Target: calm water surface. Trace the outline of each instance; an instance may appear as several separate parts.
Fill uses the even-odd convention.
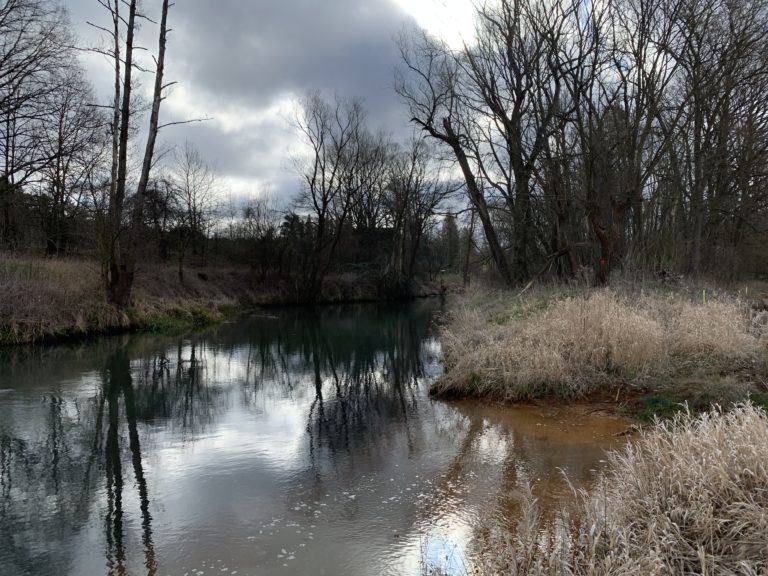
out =
[[[175,576],[324,574],[331,575],[419,574],[421,558],[454,574],[468,563],[478,519],[494,516],[505,522],[515,515],[515,488],[530,481],[551,502],[567,495],[560,468],[576,483],[588,483],[626,422],[576,414],[565,409],[511,408],[433,401],[428,397],[428,383],[440,373],[440,353],[433,322],[439,303],[423,302],[405,306],[374,305],[285,310],[242,318],[205,333],[173,338],[142,336],[104,338],[76,345],[0,352],[0,576],[125,575]]]

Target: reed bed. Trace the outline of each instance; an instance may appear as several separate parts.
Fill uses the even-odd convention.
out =
[[[533,398],[552,393],[568,397],[584,396],[605,385],[657,382],[695,372],[731,372],[763,370],[768,360],[768,313],[752,309],[746,300],[721,294],[684,294],[667,291],[626,292],[604,289],[571,294],[535,294],[521,298],[497,293],[474,292],[457,299],[442,329],[441,337],[446,367],[445,374],[434,384],[433,392],[443,395],[476,396],[508,401]]]

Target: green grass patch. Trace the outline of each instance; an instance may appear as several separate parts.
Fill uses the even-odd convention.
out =
[[[0,330],[0,346],[10,346],[18,344],[19,342],[18,336],[12,331],[9,329],[4,330]]]
[[[247,312],[253,308],[242,304],[220,304],[218,307],[218,311],[222,316],[226,317],[230,317],[238,315]]]
[[[468,382],[468,391],[470,395],[476,393],[480,387],[481,381],[481,377],[477,373],[473,372],[470,375]]]
[[[527,299],[518,299],[512,302],[513,303],[494,315],[493,320],[497,325],[505,325],[511,322],[521,321],[529,319],[545,312],[552,304],[555,299],[546,297],[535,297]]]
[[[144,331],[160,334],[166,334],[173,335],[178,334],[192,330],[195,326],[191,319],[173,315],[163,314],[153,314],[144,318],[140,323],[140,328]]]
[[[686,410],[695,416],[709,411],[716,405],[728,410],[735,405],[750,402],[757,407],[768,408],[768,393],[755,389],[754,385],[741,381],[734,375],[723,376],[713,373],[705,373],[693,378],[680,379],[659,385],[651,392],[639,398],[636,403],[628,408],[627,415],[637,418],[642,421],[650,422],[656,419],[667,420]]]
[[[756,392],[749,395],[749,399],[750,403],[757,407],[761,408],[767,412],[768,412],[768,393],[764,392]]]
[[[655,394],[651,394],[640,398],[637,409],[628,414],[644,422],[652,422],[657,419],[662,420],[666,420],[673,417],[677,414],[686,410],[686,406],[685,401]]]
[[[201,307],[196,307],[191,309],[191,320],[193,328],[198,329],[208,327],[215,324],[221,320],[221,316],[209,308]]]
[[[217,323],[222,317],[219,313],[209,308],[199,306],[186,310],[179,308],[172,309],[165,313],[151,313],[140,319],[136,323],[142,330],[154,333],[174,335],[191,331],[204,329]],[[129,317],[133,318],[129,313]]]

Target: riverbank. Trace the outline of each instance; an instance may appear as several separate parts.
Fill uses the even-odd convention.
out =
[[[697,417],[682,414],[643,433],[624,449],[607,454],[606,469],[591,492],[574,490],[573,506],[546,520],[529,488],[518,494],[520,513],[516,526],[488,526],[485,540],[480,542],[479,561],[474,573],[536,576],[548,574],[605,576],[656,575],[670,574],[747,575],[765,574],[768,569],[768,490],[768,420],[764,411],[749,404],[735,407],[727,413],[717,410],[706,412]]]
[[[3,256],[0,263],[0,346],[59,341],[93,335],[138,330],[161,332],[179,332],[213,324],[237,313],[264,306],[272,306],[292,303],[289,286],[269,281],[261,281],[248,270],[214,266],[189,268],[184,270],[184,280],[180,281],[176,266],[150,264],[140,267],[135,281],[132,306],[120,311],[107,302],[102,287],[98,262],[89,260],[62,260]],[[320,299],[324,303],[343,303],[379,300],[376,282],[356,274],[329,278]],[[440,284],[422,283],[415,286],[415,296],[437,295],[441,289]]]
[[[517,521],[507,525],[492,520],[478,530],[472,573],[522,575],[565,574],[578,575],[685,574],[763,574],[768,567],[768,549],[765,545],[768,505],[763,487],[768,481],[768,420],[764,409],[768,404],[768,312],[763,284],[729,288],[681,284],[675,285],[615,285],[610,289],[549,287],[521,295],[480,289],[453,297],[441,327],[445,371],[430,389],[435,396],[479,399],[505,404],[576,405],[593,413],[617,413],[656,425],[634,427],[626,447],[608,454],[591,490],[573,489],[573,501],[557,511],[545,511],[535,484],[512,494],[518,503]]]
[[[761,287],[753,286],[733,290],[686,286],[621,286],[609,289],[546,288],[519,296],[506,292],[474,290],[453,299],[441,333],[446,372],[433,384],[432,393],[444,397],[473,397],[502,402],[569,401],[587,400],[611,403],[617,411],[644,420],[672,415],[686,403],[694,411],[706,410],[714,404],[726,405],[749,399],[759,405],[768,405],[768,311],[759,309]]]

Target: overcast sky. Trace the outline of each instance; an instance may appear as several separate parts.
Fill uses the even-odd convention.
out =
[[[166,128],[160,138],[169,146],[191,140],[214,165],[225,193],[230,192],[237,197],[269,192],[285,197],[294,193],[299,185],[297,175],[291,171],[290,158],[301,152],[300,141],[291,125],[296,99],[317,88],[328,97],[338,95],[363,98],[372,130],[381,126],[400,136],[408,134],[407,112],[393,90],[393,72],[399,61],[394,39],[405,27],[419,25],[455,44],[472,32],[472,0],[177,0],[169,15],[170,34],[167,57],[167,80],[179,82],[162,108],[163,121],[208,117],[214,120],[199,124]],[[99,42],[99,33],[85,23],[89,21],[108,26],[108,16],[95,0],[64,0],[69,9],[72,25],[82,44],[93,45]],[[112,73],[104,57],[93,55],[83,57],[92,83],[105,101],[109,96]],[[141,43],[156,52],[156,27],[145,23]],[[142,0],[145,12],[158,20],[160,0]],[[148,75],[141,90],[148,91],[153,81]]]

